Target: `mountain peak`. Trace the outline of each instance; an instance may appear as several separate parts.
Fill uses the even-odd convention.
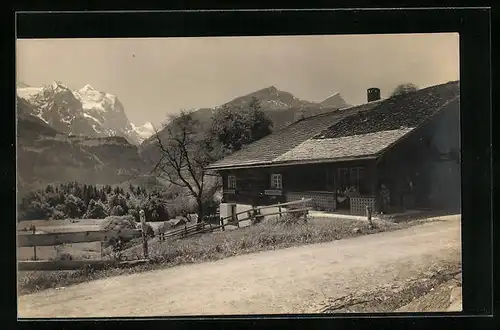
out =
[[[322,101],[319,103],[324,107],[334,107],[343,108],[349,106],[346,102],[342,97],[339,92],[335,92],[337,93],[332,94]]]
[[[142,126],[142,127],[150,129],[153,129],[153,125],[152,123],[148,121],[149,122],[147,122],[143,125]]]
[[[278,91],[278,89],[273,85],[265,88],[263,88],[255,92],[256,93],[267,92],[274,93]]]
[[[95,91],[97,90],[90,85],[91,84],[87,84],[82,88],[79,90],[82,92]]]
[[[19,81],[16,83],[16,87],[19,88],[27,88],[31,87],[31,86],[21,81]]]
[[[66,90],[69,89],[68,87],[64,85],[61,81],[55,80],[54,80],[51,85],[52,89],[55,90],[60,89],[58,88]]]

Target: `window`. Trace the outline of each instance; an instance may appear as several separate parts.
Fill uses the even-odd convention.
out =
[[[232,175],[228,175],[228,189],[236,189],[236,176]]]
[[[280,174],[272,174],[271,177],[271,189],[275,189],[280,190],[282,189],[282,175]]]
[[[353,167],[351,168],[338,168],[338,188],[343,191],[351,187],[355,187],[361,193],[364,189],[364,167]]]

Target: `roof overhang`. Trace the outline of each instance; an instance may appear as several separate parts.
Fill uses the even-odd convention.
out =
[[[350,161],[363,160],[374,160],[379,157],[378,153],[373,155],[367,155],[352,157],[333,158],[321,159],[311,159],[297,160],[282,162],[271,162],[239,165],[229,166],[207,167],[206,166],[205,170],[219,171],[234,170],[244,169],[259,168],[280,167],[284,166],[305,165],[312,164],[333,163]]]

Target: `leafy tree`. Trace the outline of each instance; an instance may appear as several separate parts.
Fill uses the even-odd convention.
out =
[[[415,84],[411,83],[405,83],[397,86],[391,94],[391,97],[395,97],[409,94],[417,91],[419,89],[418,88]]]
[[[111,215],[121,216],[126,214],[124,210],[121,205],[115,205],[111,210]]]
[[[129,214],[134,217],[135,221],[140,221],[139,213],[138,209],[133,208],[129,208],[128,213]]]
[[[120,206],[128,212],[128,208],[127,203],[125,196],[122,195],[118,193],[119,194],[113,193],[115,194],[111,194],[108,198],[108,205],[110,209],[115,207],[116,206]]]
[[[165,200],[158,192],[152,192],[147,198],[143,199],[140,205],[140,209],[143,209],[145,212],[146,219],[152,221],[164,221],[168,219],[169,215]]]
[[[88,206],[87,210],[84,216],[84,218],[91,219],[102,219],[107,217],[108,213],[106,207],[101,201],[97,201],[97,202],[93,199],[91,199]]]
[[[67,217],[72,218],[80,218],[84,213],[86,209],[84,204],[82,200],[71,193],[70,195],[66,196],[65,203],[66,209],[66,213]]]
[[[59,210],[54,209],[49,219],[56,220],[67,218],[66,217],[65,213]]]
[[[232,152],[239,150],[244,146],[249,144],[271,133],[273,124],[271,120],[264,111],[263,112],[257,99],[253,98],[249,105],[240,107],[231,108],[226,106],[218,110],[213,117],[212,127],[209,134],[215,137],[216,140],[220,142],[222,146]]]

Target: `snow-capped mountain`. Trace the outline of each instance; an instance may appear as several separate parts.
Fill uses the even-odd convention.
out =
[[[319,103],[323,107],[337,107],[341,108],[350,107],[338,92],[331,95],[324,100]]]
[[[154,133],[155,135],[155,129],[152,123],[147,121],[144,125],[140,126],[135,126],[132,122],[132,127],[135,132],[137,133],[139,142],[140,143],[152,136]]]
[[[58,131],[39,117],[31,115],[36,112],[27,100],[17,97],[17,173],[19,191],[26,191],[49,183],[73,181],[96,184],[117,184],[128,180],[142,178],[150,173],[150,168],[142,160],[139,155],[137,146],[131,144],[122,136],[104,137],[69,136]]]
[[[36,116],[59,131],[71,135],[81,135],[93,137],[123,136],[131,143],[138,144],[143,140],[129,121],[124,111],[123,105],[115,95],[99,91],[89,85],[74,91],[56,80],[52,84],[41,87],[17,87],[17,94],[31,105],[33,111],[32,115]]]

